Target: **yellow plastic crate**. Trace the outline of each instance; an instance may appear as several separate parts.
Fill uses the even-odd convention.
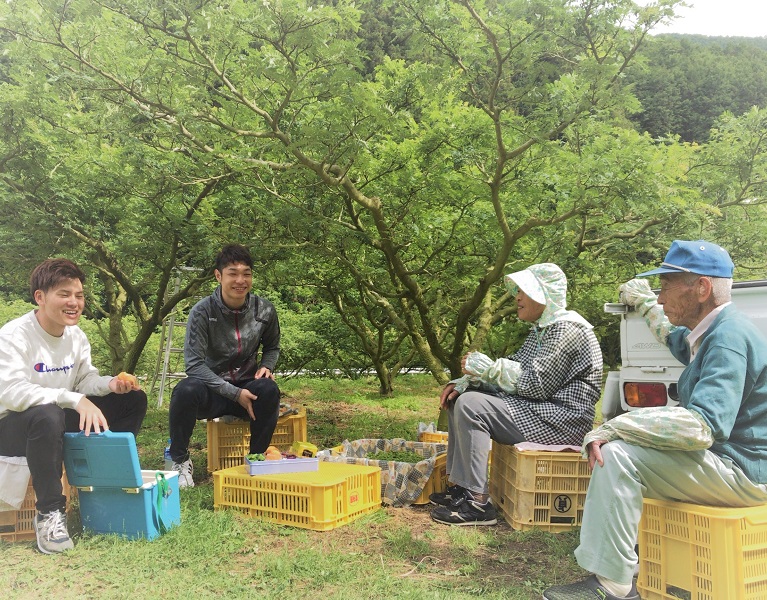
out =
[[[432,473],[427,481],[421,494],[412,504],[423,505],[429,503],[429,494],[441,492],[446,490],[448,483],[448,479],[446,471],[446,465],[447,453],[436,455],[434,466]]]
[[[640,565],[637,587],[643,600],[673,600],[684,597],[696,600],[764,600],[767,596],[767,505],[747,508],[731,508],[709,507],[684,503],[645,499],[638,540]]]
[[[36,498],[30,477],[26,494],[22,504],[18,510],[0,511],[0,540],[8,542],[35,540],[36,536],[34,528],[34,518],[37,512],[35,506]],[[62,477],[63,493],[66,498],[66,510],[69,514],[71,507],[71,500],[76,494],[76,489],[69,486],[65,472]]]
[[[537,528],[551,532],[567,531],[581,525],[584,505],[590,477],[589,462],[576,452],[519,451],[513,446],[501,444],[494,441],[492,445],[492,466],[490,470],[489,491],[494,503],[507,522],[516,530],[526,530]]]
[[[250,443],[250,434],[249,421],[236,421],[229,423],[209,419],[207,423],[207,470],[211,472],[235,466],[241,465],[245,455],[249,453]],[[307,420],[305,408],[301,407],[298,414],[281,417],[278,421],[270,443],[283,451],[288,451],[294,441],[307,441]]]
[[[437,443],[448,444],[448,432],[437,431],[435,432],[427,432],[425,431],[418,434],[418,441],[426,443]]]
[[[376,467],[324,462],[320,461],[318,471],[257,476],[248,475],[245,465],[214,472],[214,509],[219,510],[227,508],[237,509],[252,517],[280,524],[320,531],[330,530],[350,522],[381,507],[380,468]]]

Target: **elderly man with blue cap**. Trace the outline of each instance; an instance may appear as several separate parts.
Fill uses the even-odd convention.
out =
[[[441,394],[441,406],[447,409],[450,435],[446,468],[451,483],[446,492],[430,494],[430,501],[438,505],[430,515],[435,522],[451,525],[491,525],[497,522],[496,511],[488,497],[487,464],[491,438],[506,445],[525,441],[543,444],[580,445],[585,434],[593,428],[595,406],[600,394],[602,370],[602,354],[591,325],[578,313],[566,309],[567,280],[560,268],[552,263],[540,263],[506,276],[505,284],[516,300],[518,318],[533,325],[520,350],[509,357],[494,361],[479,352],[471,352],[463,358],[462,365],[465,376],[448,384]]]
[[[660,276],[660,294],[656,297],[645,279],[634,279],[620,287],[622,302],[632,306],[644,317],[656,338],[668,346],[674,356],[686,366],[678,381],[678,406],[640,409],[614,418],[587,435],[583,445],[593,471],[586,499],[579,546],[574,553],[580,566],[593,574],[581,582],[546,589],[543,600],[640,599],[632,580],[637,558],[635,546],[644,497],[714,506],[743,507],[767,504],[767,342],[749,320],[729,301],[734,265],[728,253],[720,246],[703,240],[689,241],[674,240],[661,266],[638,277]]]

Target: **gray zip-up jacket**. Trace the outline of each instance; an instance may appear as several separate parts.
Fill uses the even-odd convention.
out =
[[[237,384],[252,379],[257,370],[262,366],[274,371],[280,352],[280,329],[277,314],[273,304],[264,298],[249,293],[243,308],[232,310],[223,303],[220,285],[212,294],[199,301],[190,311],[185,337],[184,354],[187,375],[202,381],[211,390],[234,401],[241,391]],[[261,349],[260,363],[258,359],[259,345]]]

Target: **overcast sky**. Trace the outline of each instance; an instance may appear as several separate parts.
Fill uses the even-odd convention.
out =
[[[677,9],[679,16],[671,25],[655,29],[650,33],[673,33],[698,34],[715,36],[767,37],[767,0],[685,0],[690,7]]]

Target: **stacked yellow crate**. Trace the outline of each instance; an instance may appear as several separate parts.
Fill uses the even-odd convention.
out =
[[[513,529],[524,530],[536,528],[552,532],[566,531],[581,525],[584,504],[590,478],[590,472],[587,460],[581,457],[580,453],[564,451],[519,451],[516,447],[493,442],[489,485],[491,497],[496,507]]]
[[[249,421],[236,421],[228,423],[218,420],[208,420],[207,425],[207,454],[208,458],[207,469],[211,472],[236,466],[241,465],[245,455],[249,454],[250,442],[250,432]],[[287,415],[279,418],[270,443],[283,451],[287,451],[295,441],[307,441],[307,420],[305,408],[301,407],[296,414]]]

